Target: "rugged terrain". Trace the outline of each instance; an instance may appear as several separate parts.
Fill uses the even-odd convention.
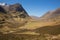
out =
[[[13,29],[17,29],[17,28],[22,26],[26,24],[28,21],[30,17],[29,16],[27,13],[20,4],[16,3],[18,4],[11,5],[7,5],[1,6],[0,4],[0,32],[1,30],[8,31]]]
[[[60,40],[60,8],[57,9],[56,10],[50,11],[43,15],[42,17],[40,17],[40,19],[39,18],[37,19],[37,17],[35,18],[35,16],[34,17],[32,16],[31,18],[26,11],[24,9],[21,4],[18,3],[17,4],[13,4],[13,5],[4,5],[4,6],[0,5],[0,40]],[[37,19],[37,20],[36,20]]]

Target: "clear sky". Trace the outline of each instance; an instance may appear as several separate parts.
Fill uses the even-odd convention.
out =
[[[29,15],[41,16],[47,12],[51,10],[54,10],[60,7],[60,0],[0,0],[1,3],[13,4],[18,3],[22,4],[22,5]]]

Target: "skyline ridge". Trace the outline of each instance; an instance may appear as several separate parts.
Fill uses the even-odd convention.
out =
[[[60,0],[0,0],[1,3],[13,4],[18,3],[22,4],[23,8],[26,10],[29,15],[34,15],[39,17],[43,15],[47,12],[51,10],[54,10],[60,7]]]

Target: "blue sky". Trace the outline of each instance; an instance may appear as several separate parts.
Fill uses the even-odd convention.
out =
[[[13,4],[18,3],[22,4],[22,5],[29,15],[40,16],[44,15],[45,13],[49,11],[54,10],[60,7],[60,0],[0,0],[1,3]]]

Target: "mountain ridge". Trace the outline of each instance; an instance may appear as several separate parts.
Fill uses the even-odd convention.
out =
[[[6,31],[4,32],[17,29],[22,26],[24,25],[29,21],[30,17],[27,13],[22,6],[22,5],[16,3],[16,4],[9,5],[7,6],[8,5],[1,6],[0,4],[0,33],[2,31]]]

